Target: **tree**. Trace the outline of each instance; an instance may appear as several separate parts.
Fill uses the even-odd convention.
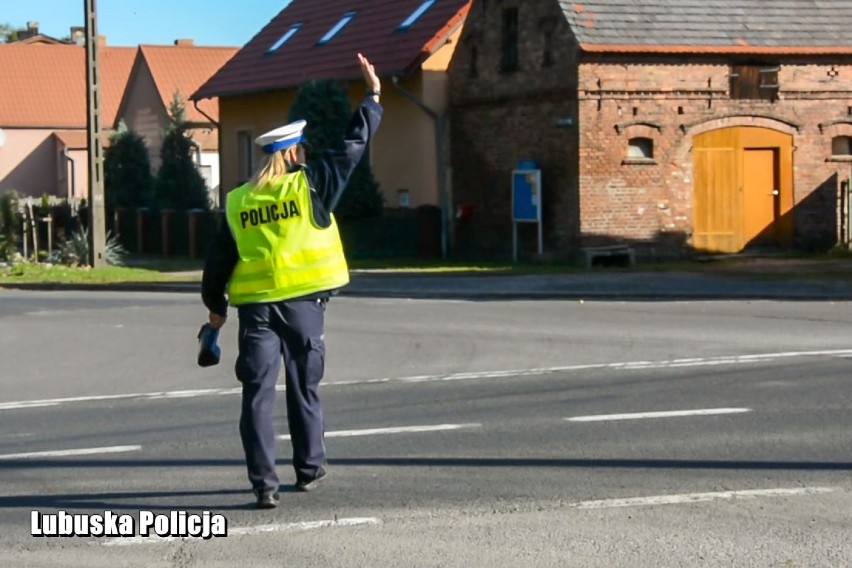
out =
[[[290,112],[290,121],[301,119],[307,120],[305,136],[309,144],[308,161],[316,158],[326,149],[340,149],[341,142],[346,132],[352,111],[349,101],[344,90],[337,82],[329,80],[307,82],[300,87]],[[340,201],[335,210],[335,216],[342,222],[348,220],[381,215],[384,203],[379,187],[372,173],[367,157],[361,160],[353,173]]]
[[[171,124],[166,128],[160,155],[161,161],[155,184],[156,199],[159,207],[185,210],[195,208],[210,209],[210,198],[205,182],[192,158],[196,148],[187,134],[186,112],[183,100],[179,93],[175,93],[169,109]]]
[[[17,40],[18,30],[11,25],[7,23],[5,24],[0,24],[0,43],[7,43],[12,42]]]
[[[153,194],[153,177],[151,173],[150,158],[143,138],[127,128],[125,123],[121,120],[118,130],[110,139],[110,145],[104,152],[104,174],[106,203],[109,208],[120,207],[136,208],[152,206]]]

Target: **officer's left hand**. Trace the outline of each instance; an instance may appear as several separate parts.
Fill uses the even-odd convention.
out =
[[[209,314],[209,322],[210,326],[214,329],[220,329],[226,322],[227,318],[211,311]]]

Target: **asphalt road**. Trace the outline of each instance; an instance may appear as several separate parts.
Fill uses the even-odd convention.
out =
[[[233,373],[236,321],[225,326],[223,365],[205,370],[194,366],[195,332],[206,314],[191,294],[0,291],[0,566],[600,566],[852,566],[852,347],[849,340],[852,304],[844,302],[695,301],[691,302],[468,301],[338,298],[329,305],[327,377],[323,387],[331,477],[318,491],[303,495],[283,486],[282,505],[275,511],[254,511],[245,476],[236,424],[240,399]],[[211,539],[109,538],[33,538],[31,516],[61,511],[94,515],[111,511],[138,519],[143,511],[224,514],[230,535]],[[282,439],[279,469],[286,484],[292,480],[287,441]],[[287,434],[282,403],[277,430]]]

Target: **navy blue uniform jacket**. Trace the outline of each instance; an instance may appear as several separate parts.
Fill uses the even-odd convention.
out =
[[[311,192],[311,204],[315,222],[322,228],[330,225],[330,216],[341,196],[350,176],[362,157],[381,120],[382,107],[368,95],[351,117],[342,148],[327,151],[316,161],[303,166]],[[202,301],[211,312],[226,316],[228,304],[225,294],[227,284],[239,257],[235,241],[227,223],[223,222],[220,232],[211,244],[205,262],[202,280]],[[303,299],[329,297],[329,292],[304,297]]]

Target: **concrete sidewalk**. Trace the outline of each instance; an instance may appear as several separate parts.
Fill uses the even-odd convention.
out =
[[[352,271],[350,284],[340,292],[341,296],[361,297],[415,298],[484,300],[533,299],[680,300],[753,299],[796,300],[852,300],[852,262],[811,264],[781,261],[706,268],[699,271],[682,270],[596,270],[555,274],[427,273],[357,270]],[[0,284],[0,288],[39,290],[156,291],[199,293],[200,283],[190,282],[93,284]]]

